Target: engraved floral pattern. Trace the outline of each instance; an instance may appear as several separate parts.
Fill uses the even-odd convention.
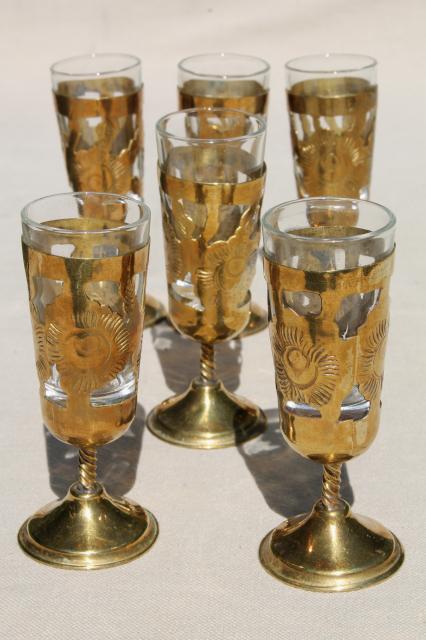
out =
[[[272,342],[278,388],[286,399],[304,403],[316,407],[321,407],[330,401],[339,376],[339,364],[337,358],[333,355],[328,353],[323,347],[312,344],[310,340],[302,330],[296,327],[281,326],[272,330]]]
[[[359,381],[360,389],[367,399],[373,399],[380,394],[383,382],[384,360],[387,334],[388,330],[388,320],[382,320],[377,324],[367,336],[364,343],[360,359],[359,372]]]
[[[30,304],[30,309],[33,326],[33,332],[36,362],[36,367],[39,379],[41,383],[46,381],[50,376],[50,368],[47,356],[46,340],[44,326],[39,320],[38,314],[35,306],[32,301]]]
[[[198,270],[198,276],[201,291],[206,289],[215,290],[219,296],[224,291],[229,292],[233,304],[238,306],[246,300],[248,290],[254,275],[255,262],[258,243],[257,222],[257,216],[249,209],[242,215],[240,224],[233,235],[227,241],[217,241],[207,248],[204,264],[204,268]]]
[[[337,134],[333,131],[319,129],[295,145],[296,158],[302,174],[303,188],[308,195],[335,195],[358,196],[360,189],[368,184],[369,178],[369,162],[371,151],[362,138],[353,133],[343,133]]]
[[[100,388],[112,380],[123,368],[128,358],[129,353],[129,335],[122,318],[117,314],[110,311],[100,310],[90,310],[82,313],[78,316],[75,327],[63,327],[58,323],[50,323],[47,333],[47,341],[49,357],[52,362],[56,364],[63,388],[78,393],[87,393]]]
[[[124,194],[132,191],[133,164],[139,150],[138,131],[136,130],[135,135],[130,141],[127,147],[116,156],[111,152],[115,140],[114,129],[109,134],[103,123],[96,128],[102,127],[102,131],[97,131],[97,137],[100,141],[87,149],[79,149],[71,148],[68,154],[70,175],[72,183],[75,189],[86,191],[96,191]]]
[[[257,175],[251,168],[247,168],[248,154],[237,149],[231,151],[229,166],[217,149],[212,157],[211,152],[195,157],[187,154],[188,148],[176,149],[170,155],[168,168],[171,174],[162,171],[159,176],[162,203],[170,317],[177,328],[185,334],[208,343],[229,338],[241,331],[249,320],[250,287],[254,274],[259,235],[259,212],[263,193],[264,175]],[[221,176],[230,182],[217,182],[213,170],[216,166],[221,167]],[[184,178],[194,173],[195,168],[198,182],[193,182]],[[239,182],[239,172],[247,174],[247,180]],[[171,176],[174,167],[182,177]]]

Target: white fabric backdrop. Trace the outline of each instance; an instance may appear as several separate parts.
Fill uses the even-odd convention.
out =
[[[1,523],[0,637],[7,639],[121,639],[232,640],[285,638],[419,640],[426,629],[424,534],[425,447],[421,384],[426,354],[424,337],[425,129],[426,90],[424,80],[426,3],[422,0],[301,0],[297,2],[206,0],[120,0],[0,0],[1,122],[1,296],[0,333],[2,366],[0,456],[2,474]],[[267,149],[268,177],[265,207],[295,197],[283,87],[283,62],[293,56],[330,50],[371,54],[379,60],[380,100],[371,198],[390,207],[398,216],[396,269],[392,289],[392,325],[387,357],[381,430],[371,450],[347,466],[346,495],[355,497],[355,510],[379,519],[399,535],[406,548],[406,562],[396,577],[370,590],[340,595],[313,594],[288,588],[265,573],[257,561],[258,544],[265,533],[285,517],[308,507],[320,489],[320,469],[289,451],[277,430],[276,399],[268,338],[266,332],[221,350],[220,362],[230,385],[266,409],[272,422],[267,436],[242,448],[211,452],[198,452],[167,446],[142,428],[142,414],[183,385],[196,368],[197,350],[163,327],[144,335],[139,421],[128,435],[102,452],[102,474],[112,490],[125,491],[157,514],[161,535],[152,550],[136,562],[111,570],[91,573],[63,572],[34,563],[17,548],[16,532],[23,519],[58,493],[74,478],[77,463],[73,452],[42,432],[24,275],[19,244],[19,210],[30,199],[68,189],[50,91],[49,64],[62,57],[93,51],[124,51],[143,58],[145,87],[146,199],[153,211],[149,291],[166,300],[153,127],[159,116],[176,108],[176,61],[190,54],[221,50],[258,54],[272,63],[272,86]],[[266,299],[260,265],[255,286],[256,300]]]

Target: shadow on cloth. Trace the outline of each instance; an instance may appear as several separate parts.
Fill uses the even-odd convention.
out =
[[[151,329],[153,344],[159,359],[167,387],[177,394],[184,392],[188,387],[192,379],[199,375],[200,359],[200,345],[195,341],[183,336],[174,329],[170,324],[163,322],[156,325]],[[235,339],[230,341],[219,343],[215,348],[217,371],[218,376],[229,391],[235,391],[240,383],[240,375],[242,359],[241,354],[241,340]]]
[[[143,431],[145,426],[145,412],[142,406],[138,404],[134,421],[125,433],[115,441],[98,449],[98,479],[111,495],[122,496],[129,492],[134,485],[142,446]],[[78,449],[62,442],[57,439],[44,426],[44,431],[51,489],[59,497],[63,497],[67,492],[70,485],[78,479]]]
[[[278,410],[270,409],[265,412],[267,417],[268,425],[266,432],[257,438],[238,447],[239,452],[242,456],[257,485],[269,507],[283,517],[290,517],[310,511],[315,501],[320,497],[322,478],[322,465],[304,458],[286,444],[280,429]],[[352,505],[354,497],[345,465],[343,463],[341,489],[342,497]]]

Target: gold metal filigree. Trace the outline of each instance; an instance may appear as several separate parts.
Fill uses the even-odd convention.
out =
[[[272,347],[276,356],[276,370],[277,382],[283,395],[287,399],[305,403],[315,407],[320,407],[330,401],[339,377],[339,366],[337,358],[333,355],[328,353],[322,346],[312,344],[311,340],[297,327],[280,326],[271,332]]]
[[[41,399],[44,421],[51,431],[62,440],[81,447],[99,446],[119,436],[126,429],[134,414],[135,409],[143,322],[143,300],[148,254],[148,246],[123,255],[99,259],[88,257],[93,254],[93,240],[85,240],[71,234],[66,239],[76,244],[74,253],[79,257],[64,258],[48,254],[48,243],[45,238],[44,252],[23,245],[30,293],[30,305],[36,349],[37,366],[41,385]],[[110,384],[112,392],[117,384],[117,377],[127,370],[133,381],[133,393],[127,395],[122,401],[118,398],[112,403],[98,405],[93,399],[93,395]],[[39,278],[51,279],[62,283],[59,294],[43,306],[43,323],[33,301],[37,295],[35,284]],[[54,401],[52,389],[57,387],[58,397],[62,394],[63,400]],[[73,222],[64,221],[57,225],[62,228],[68,224],[73,229]],[[82,217],[85,223],[96,226],[96,221]],[[138,285],[138,294],[135,290],[135,278],[142,279]],[[44,385],[47,381],[50,391]],[[52,237],[53,244],[58,240]]]
[[[33,329],[34,346],[35,350],[36,363],[36,367],[40,383],[46,382],[50,376],[50,366],[48,361],[46,339],[44,327],[42,323],[40,322],[38,313],[36,307],[32,301],[30,307]]]
[[[266,117],[267,112],[269,91],[256,81],[248,79],[244,80],[234,80],[226,78],[216,80],[197,78],[185,82],[178,89],[179,109],[195,108],[199,109],[208,108],[215,108],[236,109],[249,113]],[[249,321],[242,333],[242,337],[254,334],[267,328],[267,311],[251,300]],[[216,125],[207,118],[203,118],[199,113],[197,120],[199,127],[199,133],[206,137],[223,137],[223,123]],[[243,126],[236,124],[227,132],[228,136],[238,136],[246,134]]]
[[[265,115],[267,110],[268,94],[268,90],[263,87],[258,82],[251,80],[232,80],[228,79],[215,81],[199,79],[194,79],[186,82],[178,89],[179,109],[198,108],[218,108],[235,109],[259,115]]]
[[[259,217],[264,185],[264,171],[248,175],[248,181],[239,183],[197,183],[174,177],[162,171],[160,175],[170,314],[175,325],[185,334],[207,343],[227,339],[240,332],[248,322],[250,297],[249,288],[254,277],[256,253],[259,241]],[[186,150],[174,149],[174,160],[185,174]],[[247,173],[248,169],[242,164],[241,171]],[[247,160],[242,153],[239,158]]]
[[[260,210],[264,187],[266,167],[258,164],[254,155],[242,149],[238,140],[233,142],[179,146],[168,149],[168,158],[159,172],[166,260],[170,319],[181,333],[201,342],[200,374],[183,394],[168,399],[152,410],[147,419],[147,425],[154,434],[167,441],[183,446],[206,449],[233,446],[256,436],[265,429],[266,419],[262,411],[250,402],[227,391],[217,376],[214,355],[215,342],[229,339],[241,333],[248,323],[250,312],[250,287],[254,274],[260,231]],[[243,124],[248,120],[241,114],[235,120]],[[215,126],[220,125],[221,118],[215,118]]]
[[[249,208],[243,215],[239,226],[235,232],[228,240],[215,242],[208,247],[204,262],[204,268],[198,270],[197,275],[201,303],[204,307],[211,299],[222,302],[224,323],[228,328],[238,330],[241,321],[235,310],[241,309],[249,302],[249,289],[255,273],[255,264],[259,239],[257,229],[257,222]]]
[[[154,543],[159,528],[153,515],[135,503],[124,498],[111,498],[97,479],[97,448],[117,438],[125,432],[135,416],[143,319],[144,289],[148,256],[148,245],[132,250],[129,235],[123,227],[115,234],[107,220],[91,217],[87,217],[51,221],[31,236],[32,246],[22,243],[28,285],[43,419],[44,423],[57,438],[79,448],[79,476],[64,497],[40,509],[23,523],[18,534],[19,543],[26,553],[44,563],[58,567],[90,570],[124,563],[140,555]],[[51,255],[58,247],[58,243],[64,245],[70,257]],[[69,231],[62,239],[50,227]],[[101,258],[93,256],[115,254],[127,247],[127,253]],[[83,233],[95,229],[97,234]],[[91,207],[96,210],[96,198]],[[111,231],[102,235],[103,229]]]
[[[311,196],[330,195],[356,197],[364,196],[368,193],[371,171],[374,137],[374,131],[377,97],[377,88],[361,78],[351,78],[323,78],[296,83],[288,92],[288,101],[290,116],[292,142],[299,196]]]
[[[308,137],[307,141],[298,145],[298,162],[303,178],[303,187],[305,192],[310,195],[318,195],[323,193],[329,195],[338,195],[343,194],[357,196],[360,190],[359,185],[366,185],[369,180],[369,176],[366,172],[366,166],[369,160],[369,150],[365,147],[363,138],[344,133],[337,135],[333,132],[326,130],[322,131],[316,131]],[[322,192],[318,192],[318,181]]]
[[[339,592],[356,590],[383,581],[398,569],[404,558],[403,548],[394,534],[374,520],[355,514],[341,495],[342,463],[364,452],[374,440],[378,428],[385,344],[388,325],[389,283],[393,262],[393,252],[366,266],[354,266],[371,259],[385,242],[379,237],[357,243],[346,242],[340,264],[352,263],[351,268],[336,270],[336,251],[308,241],[309,237],[342,237],[347,238],[362,231],[353,227],[337,227],[324,225],[297,231],[297,241],[291,237],[275,239],[274,255],[279,256],[280,264],[265,257],[264,264],[269,296],[271,342],[275,367],[281,426],[285,439],[299,454],[323,464],[322,494],[309,512],[287,519],[264,538],[259,549],[260,561],[269,573],[292,586],[320,592]],[[318,210],[315,222],[331,217],[331,211]],[[301,259],[306,271],[286,265],[297,263],[295,258]]]
[[[50,323],[47,330],[47,341],[50,360],[55,364],[59,372],[61,384],[64,390],[79,393],[85,393],[99,389],[115,378],[118,373],[123,369],[129,354],[129,335],[122,318],[117,314],[100,308],[83,312],[76,317],[76,327],[70,328],[60,324]]]
[[[388,320],[382,320],[374,327],[366,338],[360,358],[359,373],[360,389],[367,399],[373,399],[380,395],[383,381],[384,362],[386,342],[388,330]]]
[[[108,79],[64,82],[59,83],[55,96],[59,124],[70,182],[75,191],[96,191],[122,194],[131,193],[142,195],[142,184],[140,178],[143,151],[142,128],[142,93],[129,78],[117,77]],[[97,92],[98,98],[86,98],[85,94],[92,94]]]
[[[363,452],[373,442],[379,423],[380,401],[389,301],[388,291],[393,259],[393,253],[372,265],[338,271],[304,271],[279,264],[265,258],[264,262],[271,313],[270,327],[282,429],[289,443],[301,454],[326,464],[347,460]],[[307,305],[289,305],[283,301],[297,298],[302,295]],[[345,330],[342,331],[341,311],[343,302],[345,306]]]

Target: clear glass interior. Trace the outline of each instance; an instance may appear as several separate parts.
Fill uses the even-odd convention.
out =
[[[215,183],[228,182],[245,182],[254,178],[263,171],[263,163],[266,127],[262,118],[236,110],[224,109],[190,109],[172,113],[161,118],[157,124],[157,142],[160,168],[172,176],[197,182]]]
[[[373,264],[393,251],[396,219],[392,212],[380,205],[367,201],[344,198],[321,197],[304,199],[281,204],[269,210],[262,219],[262,226],[265,255],[274,262],[297,269],[316,272],[335,271]]]
[[[75,258],[100,258],[123,255],[146,245],[149,239],[150,211],[146,205],[134,198],[112,194],[92,193],[68,193],[54,195],[36,200],[28,204],[22,211],[23,242],[35,249],[51,255]]]
[[[196,55],[184,59],[178,63],[178,80],[179,86],[192,79],[199,78],[206,80],[216,81],[223,80],[249,80],[256,81],[264,90],[269,87],[270,66],[265,60],[253,56],[231,53],[216,53]]]
[[[291,88],[297,83],[302,81],[319,79],[323,77],[328,78],[362,78],[372,85],[376,84],[377,66],[377,62],[374,58],[365,55],[351,54],[327,53],[323,54],[302,56],[288,61],[285,66],[286,72],[287,88]],[[314,84],[311,89],[314,90]]]
[[[129,80],[128,87],[129,91],[139,89],[142,83],[141,61],[138,57],[127,54],[104,53],[76,56],[58,61],[51,66],[52,86],[55,92],[61,92],[64,83],[68,83],[72,81],[86,81],[90,79],[99,81],[99,92],[101,92],[102,85],[101,81],[117,77]],[[81,84],[82,89],[78,93],[78,85],[75,85],[76,89],[74,97],[95,98],[100,96],[93,95],[93,86],[90,93],[84,90],[84,84]],[[123,84],[117,86],[117,92],[113,95],[123,95]]]

